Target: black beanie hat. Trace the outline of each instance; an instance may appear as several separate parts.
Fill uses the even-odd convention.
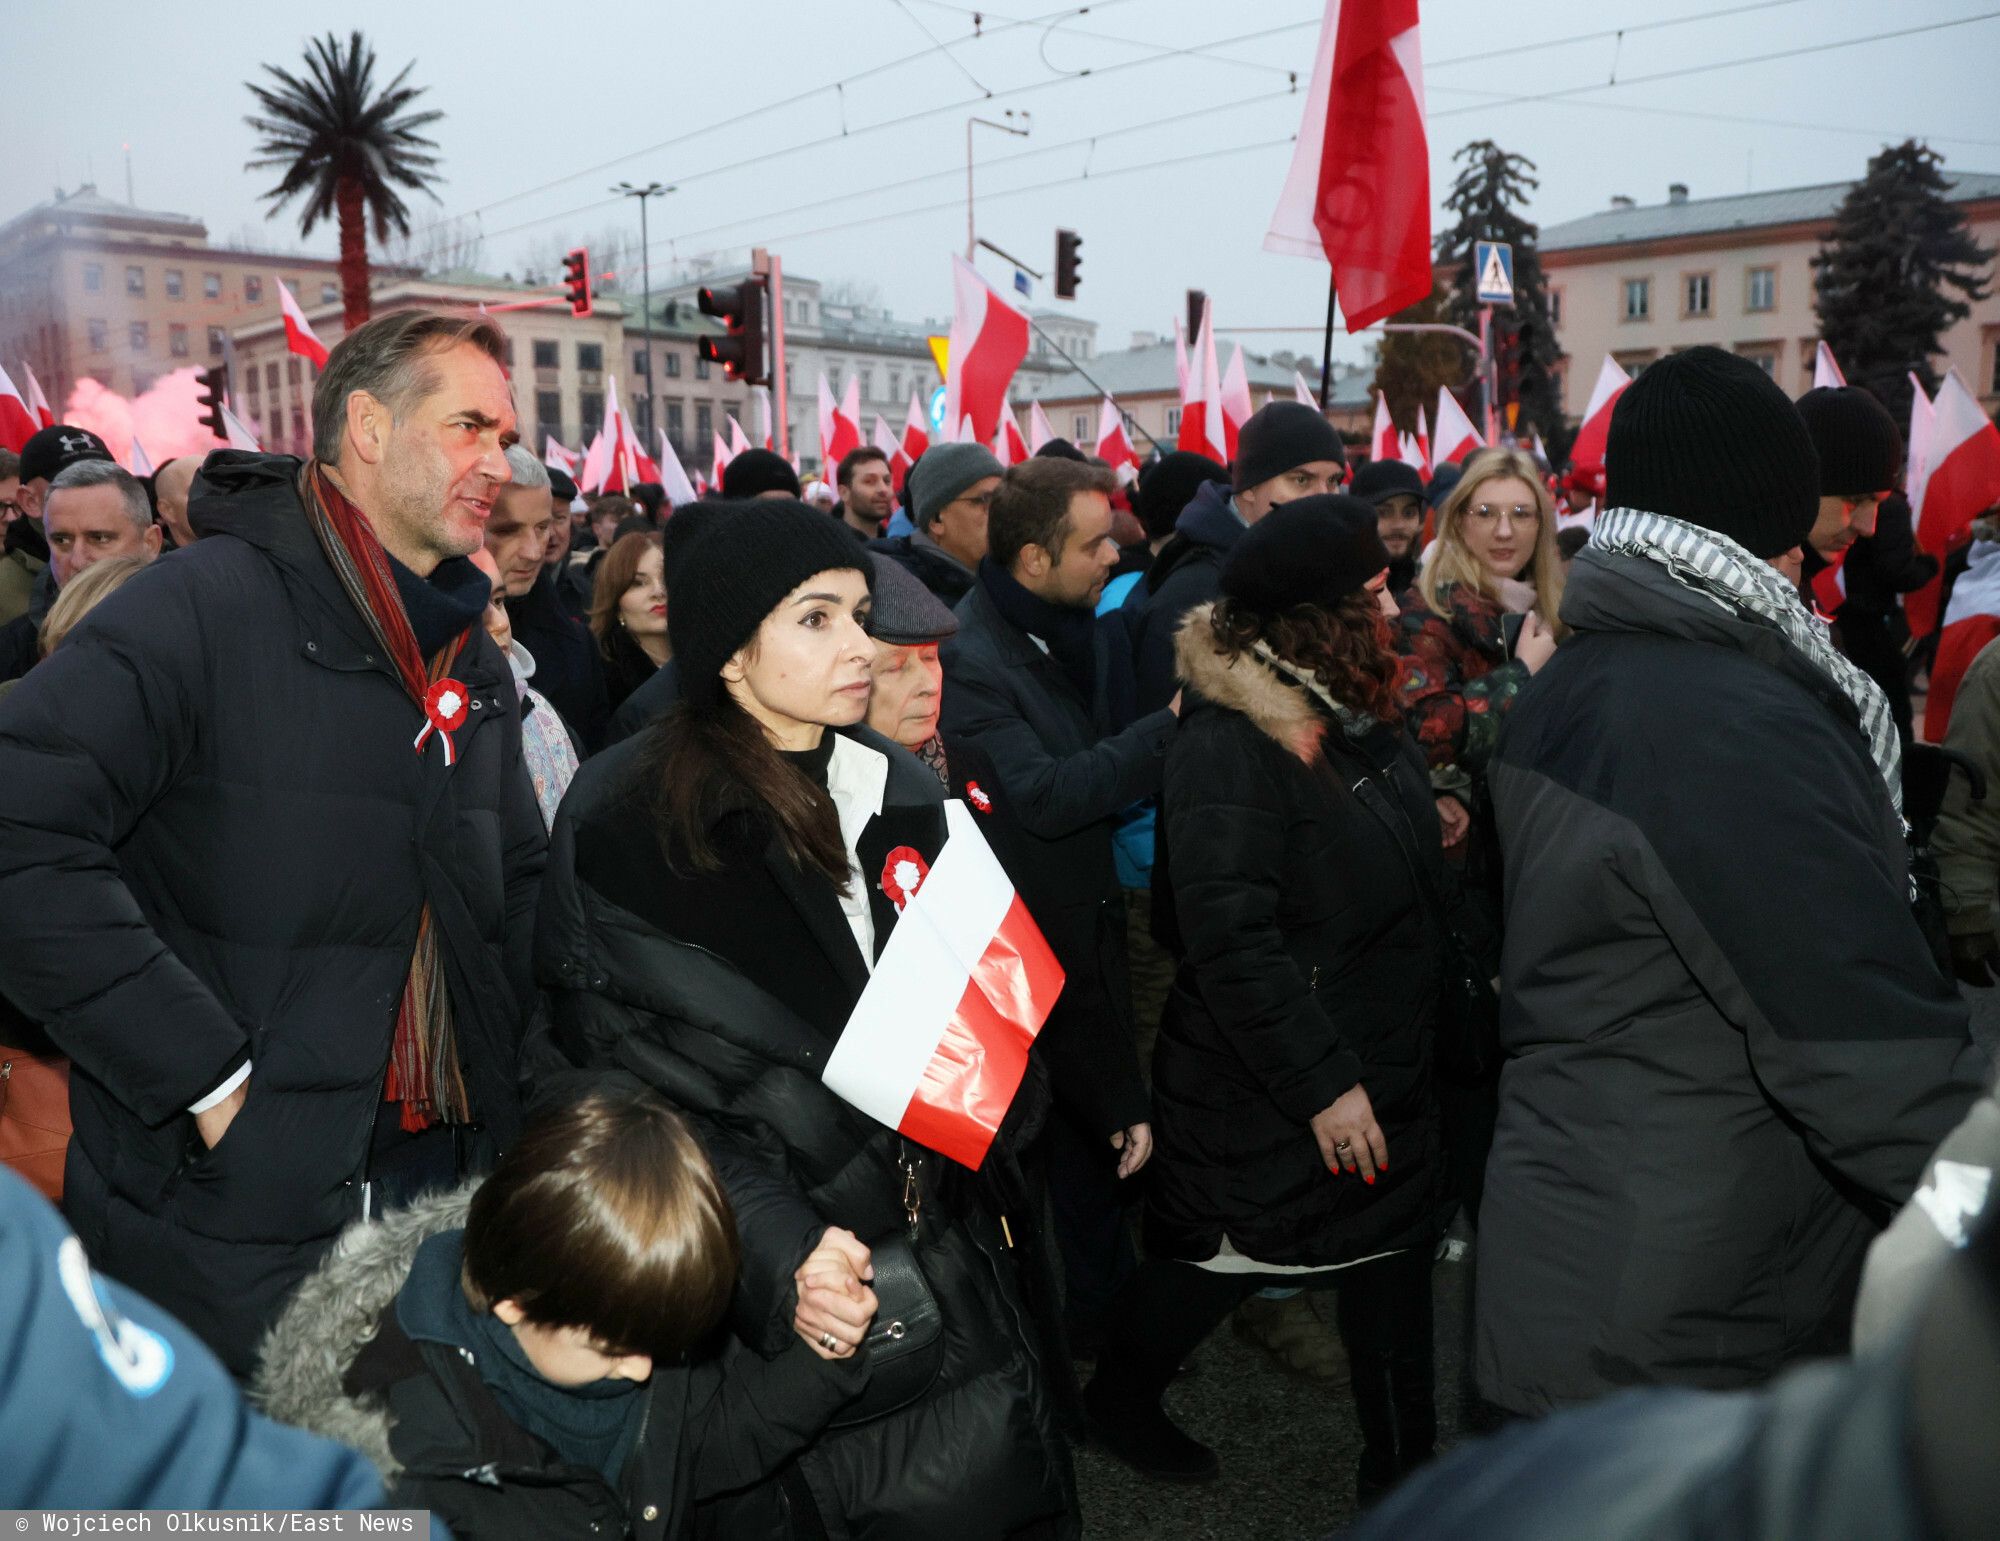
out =
[[[786,459],[771,450],[752,448],[735,455],[725,466],[720,491],[724,499],[750,499],[767,492],[782,491],[795,500],[802,497],[802,487],[797,473]]]
[[[1089,457],[1071,441],[1058,436],[1046,441],[1034,454],[1034,458],[1059,458],[1082,463],[1088,461]]]
[[[1893,418],[1874,396],[1857,386],[1815,388],[1799,399],[1796,407],[1804,420],[1819,457],[1821,495],[1859,495],[1894,490],[1904,457],[1904,440]]]
[[[20,452],[19,478],[24,484],[42,477],[52,481],[68,466],[84,460],[113,460],[103,440],[91,430],[66,424],[56,424],[36,431],[23,445]]]
[[[692,547],[694,539],[717,518],[730,512],[734,505],[720,499],[698,499],[692,502],[676,506],[669,515],[661,532],[662,570],[671,605],[680,566]]]
[[[1392,496],[1402,495],[1414,498],[1421,504],[1425,501],[1425,486],[1422,474],[1417,468],[1402,460],[1374,459],[1355,470],[1349,489],[1352,495],[1377,507]]]
[[[770,499],[740,503],[696,533],[680,563],[669,601],[669,634],[684,700],[697,707],[713,706],[723,692],[720,669],[756,632],[763,621],[786,596],[819,572],[853,569],[873,583],[868,554],[841,523],[799,501]]]
[[[1141,471],[1132,502],[1149,540],[1171,536],[1178,516],[1207,482],[1229,483],[1229,471],[1221,464],[1198,453],[1176,450],[1163,455]]]
[[[1225,558],[1220,577],[1220,592],[1262,614],[1273,615],[1307,603],[1330,609],[1388,567],[1391,559],[1379,535],[1375,508],[1360,499],[1346,494],[1323,494],[1294,500],[1274,508],[1238,539]]]
[[[550,480],[550,486],[557,510],[566,515],[578,495],[578,486],[571,476],[558,467],[547,467]]]
[[[1711,346],[1698,346],[1651,363],[1621,394],[1613,411],[1606,445],[1606,507],[1638,509],[1672,517],[1731,538],[1761,560],[1786,552],[1806,539],[1818,512],[1819,462],[1803,418],[1785,393],[1755,362]]]
[[[1277,477],[1297,467],[1319,460],[1345,464],[1340,436],[1318,409],[1296,401],[1273,401],[1253,414],[1240,430],[1234,468],[1233,490],[1241,491]]]

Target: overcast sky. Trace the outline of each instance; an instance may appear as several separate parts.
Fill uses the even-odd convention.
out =
[[[407,62],[441,111],[442,203],[412,202],[419,223],[456,217],[486,231],[481,266],[518,272],[533,255],[638,218],[606,189],[621,178],[680,184],[651,208],[655,283],[672,260],[771,244],[794,274],[869,284],[902,316],[949,314],[948,254],[965,243],[965,120],[1028,111],[1028,139],[977,129],[979,234],[1046,268],[1058,225],[1084,236],[1080,313],[1101,321],[1100,347],[1122,346],[1135,329],[1167,330],[1189,285],[1214,294],[1220,326],[1301,326],[1297,338],[1257,337],[1259,347],[1316,347],[1326,268],[1261,250],[1310,74],[1321,0],[1097,0],[1081,19],[1052,0],[1001,0],[974,37],[973,7],[930,0],[598,0],[585,7],[496,0],[468,7],[381,0],[310,7],[319,23],[363,29],[390,75]],[[1959,168],[2000,172],[2000,19],[1720,70],[1700,67],[1999,11],[1981,0],[1742,0],[1426,1],[1423,12],[1433,195],[1442,200],[1459,145],[1487,136],[1537,162],[1542,185],[1529,214],[1546,225],[1604,207],[1615,193],[1657,203],[1676,179],[1701,196],[1853,178],[1882,142],[1917,134]],[[0,219],[88,178],[123,198],[127,143],[138,203],[201,216],[218,242],[254,226],[260,239],[299,249],[293,215],[267,222],[257,196],[274,178],[249,173],[248,80],[265,61],[295,64],[304,46],[303,10],[262,0],[205,0],[198,8],[135,0],[6,0],[0,31],[10,66],[0,105]],[[333,251],[332,229],[319,230],[306,248]]]

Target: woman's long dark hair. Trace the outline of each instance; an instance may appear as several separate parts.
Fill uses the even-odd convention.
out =
[[[1348,595],[1331,608],[1307,604],[1276,615],[1266,615],[1224,597],[1215,603],[1209,620],[1216,648],[1229,653],[1249,653],[1260,640],[1286,662],[1315,674],[1328,693],[1343,705],[1392,725],[1403,717],[1397,686],[1402,671],[1388,622],[1373,591],[1362,589]]]
[[[773,826],[788,857],[801,872],[819,872],[845,895],[851,871],[837,811],[827,791],[784,759],[761,726],[725,691],[713,708],[680,703],[652,730],[651,742],[640,759],[640,773],[652,788],[655,827],[669,865],[704,873],[722,870],[723,862],[712,837],[712,824],[723,814],[740,811],[762,816]]]

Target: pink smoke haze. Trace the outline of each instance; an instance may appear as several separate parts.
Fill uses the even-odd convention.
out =
[[[227,444],[211,435],[200,421],[199,371],[189,366],[166,375],[135,400],[129,400],[90,378],[81,379],[72,390],[60,420],[98,433],[119,463],[129,466],[135,433],[155,468],[181,455],[203,455]]]

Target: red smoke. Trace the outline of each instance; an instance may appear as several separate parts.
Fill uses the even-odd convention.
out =
[[[132,440],[136,435],[155,468],[180,455],[202,455],[227,444],[211,435],[200,421],[201,409],[198,401],[199,371],[189,366],[166,375],[135,400],[128,400],[91,378],[81,379],[72,390],[60,420],[98,433],[119,463],[130,465]]]

